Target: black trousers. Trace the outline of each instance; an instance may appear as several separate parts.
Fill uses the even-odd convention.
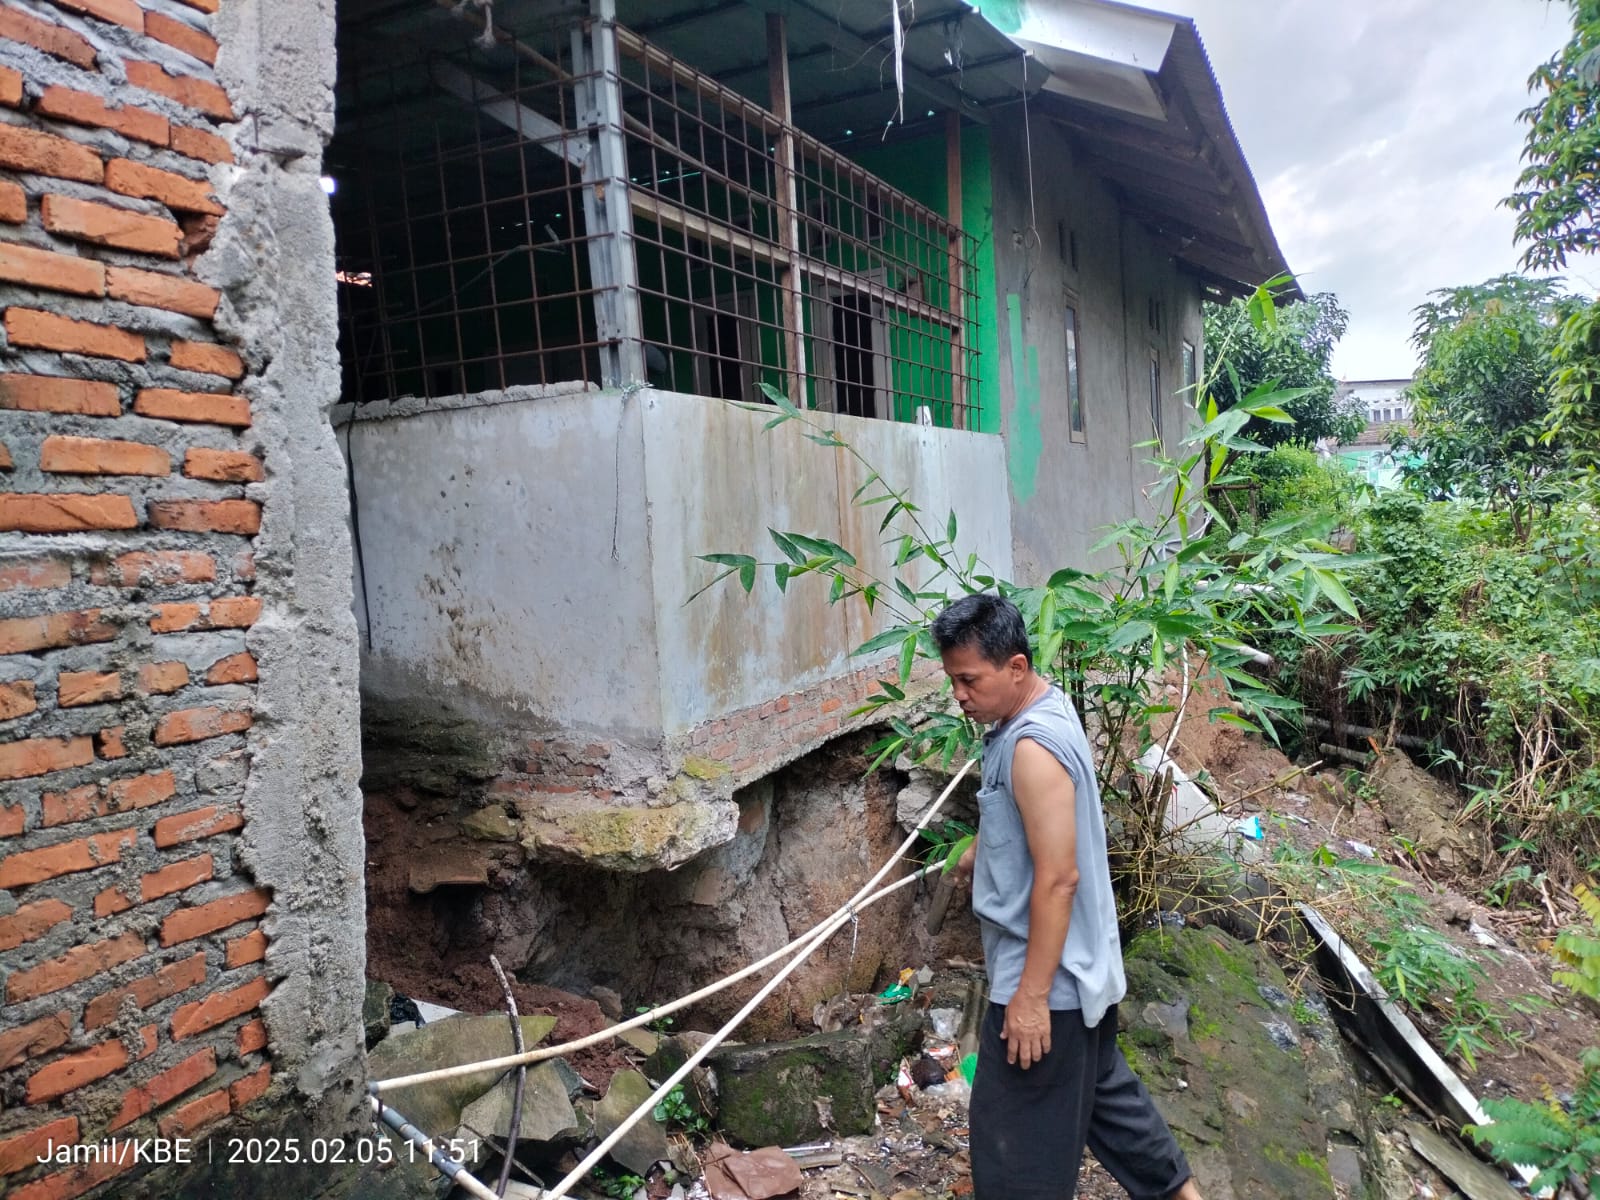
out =
[[[1027,1070],[1006,1062],[1003,1006],[991,1003],[984,1018],[970,1108],[970,1153],[975,1200],[1072,1200],[1086,1144],[1134,1200],[1167,1200],[1191,1175],[1186,1159],[1143,1085],[1133,1074],[1117,1044],[1117,1011],[1114,1005],[1093,1030],[1086,1027],[1078,1010],[1051,1011],[1051,1051]]]

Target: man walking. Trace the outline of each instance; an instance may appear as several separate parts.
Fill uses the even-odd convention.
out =
[[[972,880],[974,911],[980,922],[990,988],[971,1100],[971,1158],[975,1200],[1072,1200],[1086,1144],[1134,1200],[1201,1200],[1183,1153],[1116,1044],[1116,1006],[1126,989],[1100,800],[1088,743],[1078,716],[1063,693],[1033,670],[1025,622],[1015,605],[1000,596],[980,593],[954,601],[931,627],[956,699],[968,717],[991,726],[984,739],[978,839],[956,868]]]

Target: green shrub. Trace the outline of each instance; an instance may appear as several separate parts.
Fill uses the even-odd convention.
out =
[[[1292,516],[1333,517],[1338,525],[1349,519],[1363,490],[1363,483],[1338,462],[1324,462],[1315,452],[1296,445],[1280,445],[1266,453],[1245,456],[1240,463],[1241,472],[1258,484],[1258,517],[1262,522]]]

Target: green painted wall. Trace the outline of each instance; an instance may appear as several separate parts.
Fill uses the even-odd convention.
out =
[[[998,433],[1001,427],[993,226],[993,207],[988,130],[981,126],[970,125],[963,127],[961,153],[963,212],[962,225],[976,244],[976,307],[972,340],[968,347],[968,376],[975,376],[976,429]],[[845,154],[893,186],[943,215],[949,215],[946,181],[944,136],[939,134],[885,144],[865,141],[840,148]],[[926,361],[933,366],[948,365],[948,349],[935,347]],[[904,346],[897,345],[897,353],[926,340],[909,337]],[[914,322],[903,320],[897,323],[909,331]],[[912,354],[913,362],[925,361],[921,356]],[[896,412],[900,420],[910,416]]]

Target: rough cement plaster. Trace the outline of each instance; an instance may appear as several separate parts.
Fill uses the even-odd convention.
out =
[[[219,71],[241,120],[229,129],[238,167],[217,167],[212,174],[227,212],[198,274],[225,293],[216,327],[242,352],[253,371],[242,386],[255,416],[250,438],[265,460],[267,478],[247,493],[266,502],[255,552],[263,614],[246,638],[261,667],[244,804],[248,820],[239,857],[259,882],[274,889],[267,971],[276,987],[263,1006],[271,1040],[275,1088],[287,1082],[320,1128],[351,1126],[360,1120],[364,1074],[362,1008],[365,971],[364,851],[359,790],[358,654],[350,591],[351,559],[344,471],[326,415],[339,391],[332,223],[320,184],[321,148],[333,130],[334,0],[231,0],[218,14]]]
[[[991,368],[1000,375],[1012,493],[1014,551],[1019,582],[1038,582],[1063,565],[1089,570],[1115,561],[1116,551],[1088,552],[1106,526],[1150,511],[1143,490],[1153,477],[1148,450],[1133,447],[1151,436],[1148,414],[1148,355],[1153,344],[1162,355],[1166,449],[1175,452],[1190,420],[1185,400],[1180,396],[1182,339],[1201,347],[1199,291],[1192,278],[1153,245],[1138,223],[1123,217],[1105,183],[1076,160],[1070,140],[1048,121],[1032,126],[1034,188],[1029,197],[1027,144],[1021,124],[991,126],[1000,355]],[[1081,392],[1086,440],[1071,441],[1067,402],[1063,308],[1077,306]],[[1153,294],[1163,301],[1167,318],[1160,332],[1147,328],[1147,298]],[[1059,238],[1063,227],[1076,233],[1078,264],[1074,271]],[[1038,404],[1030,406],[1025,395],[1031,363],[1037,370]],[[1019,456],[1035,460],[1021,476],[1030,486],[1017,490]]]

